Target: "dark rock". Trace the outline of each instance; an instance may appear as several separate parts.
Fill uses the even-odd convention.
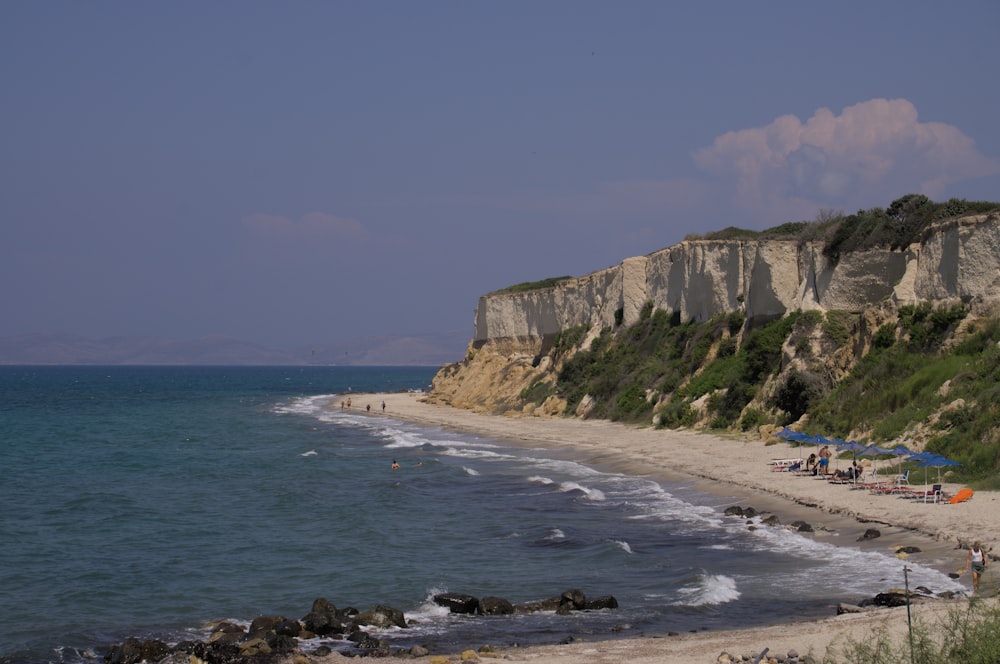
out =
[[[302,626],[298,621],[285,618],[277,623],[274,628],[276,633],[280,636],[298,637],[302,631]]]
[[[321,636],[339,635],[344,633],[344,626],[340,619],[334,613],[318,612],[311,612],[302,618],[302,624],[305,630]]]
[[[275,626],[281,621],[285,619],[280,616],[257,616],[251,623],[247,631],[250,636],[260,632],[275,631]]]
[[[905,593],[899,592],[878,593],[871,601],[875,606],[890,607],[906,606],[907,600]]]
[[[107,664],[133,664],[142,661],[142,643],[136,637],[129,637],[123,643],[112,646],[104,659]]]
[[[442,593],[434,596],[433,600],[437,605],[447,607],[451,613],[462,614],[473,614],[477,611],[479,602],[478,598],[470,595],[455,593]]]
[[[861,606],[844,603],[840,603],[837,607],[837,615],[841,615],[847,613],[861,613],[866,610]]]
[[[921,548],[914,546],[903,546],[896,549],[896,553],[902,553],[909,554],[918,553],[922,552]]]
[[[337,614],[337,608],[325,598],[316,598],[312,605],[311,612],[316,613],[327,613],[335,615]]]
[[[361,631],[354,631],[345,638],[360,648],[367,650],[373,650],[377,648],[381,645],[377,639],[365,632]]]
[[[289,652],[298,649],[298,642],[296,638],[288,635],[278,634],[269,645],[277,652]]]
[[[341,635],[345,630],[341,614],[333,604],[324,598],[318,598],[313,602],[311,612],[302,618],[301,627],[306,631],[320,636]]]
[[[799,532],[814,532],[813,527],[809,523],[802,521],[796,521],[789,524]]]
[[[724,515],[729,516],[744,516],[743,508],[739,506],[731,506],[724,511]]]
[[[359,624],[374,626],[380,628],[386,628],[394,626],[402,628],[407,627],[403,611],[384,605],[378,605],[372,609],[361,613],[354,617],[354,621]]]
[[[543,600],[523,603],[514,605],[514,610],[516,614],[532,613],[542,611],[556,611],[560,605],[560,597],[554,597]]]
[[[751,507],[746,507],[743,511],[743,516],[747,518],[752,518],[758,515],[758,513],[755,508]]]
[[[585,607],[588,610],[613,609],[617,609],[619,605],[615,597],[609,595],[607,596],[602,596],[586,602]]]
[[[881,536],[880,530],[872,528],[868,528],[865,532],[857,541],[863,541],[877,538]]]
[[[761,523],[765,525],[771,526],[775,526],[780,525],[780,521],[778,517],[774,514],[770,514],[762,519]]]
[[[497,597],[488,596],[480,599],[478,605],[478,612],[483,615],[509,615],[514,613],[514,607],[507,599]]]
[[[573,609],[580,610],[584,609],[586,605],[586,596],[580,589],[570,589],[562,593],[560,597],[560,605],[571,604]]]

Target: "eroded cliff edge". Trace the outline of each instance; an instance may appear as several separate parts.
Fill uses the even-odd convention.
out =
[[[920,241],[900,250],[878,249],[843,254],[835,258],[823,254],[823,243],[792,240],[689,240],[644,256],[629,258],[615,266],[545,288],[523,292],[498,292],[481,296],[476,312],[475,333],[464,361],[443,368],[435,378],[430,400],[484,412],[502,412],[517,400],[517,395],[552,367],[547,353],[557,333],[584,325],[594,334],[606,327],[634,324],[649,303],[686,321],[702,322],[728,312],[742,311],[749,327],[798,310],[865,312],[877,322],[880,308],[923,302],[961,302],[993,316],[1000,300],[1000,219],[995,214],[965,217],[931,226]],[[557,403],[547,409],[557,413]]]

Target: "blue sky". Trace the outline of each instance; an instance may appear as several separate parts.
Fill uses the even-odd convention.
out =
[[[1000,92],[995,34],[1000,2],[591,2],[585,1],[427,2],[375,0],[368,2],[4,2],[0,13],[0,336],[56,331],[90,337],[227,335],[283,349],[378,335],[429,334],[472,327],[477,297],[513,283],[588,273],[678,243],[684,236],[732,226],[761,229],[789,221],[814,219],[820,211],[883,207],[905,193],[920,192],[936,199],[1000,200]]]

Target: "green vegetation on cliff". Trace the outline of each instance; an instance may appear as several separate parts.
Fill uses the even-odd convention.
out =
[[[507,287],[496,292],[503,293],[516,293],[542,289],[552,287],[564,281],[570,280],[574,277],[568,276],[555,277],[533,282],[524,282]]]
[[[744,329],[742,315],[735,313],[700,324],[683,322],[648,304],[636,325],[617,330],[605,329],[589,346],[564,360],[553,391],[567,401],[566,412],[575,412],[586,397],[585,416],[673,428],[707,423],[713,429],[752,429],[764,424],[786,425],[806,417],[804,431],[832,436],[855,436],[864,441],[879,443],[919,437],[926,442],[926,448],[963,463],[958,475],[969,481],[996,477],[1000,467],[1000,319],[967,320],[968,309],[960,304],[935,308],[928,304],[900,307],[895,321],[883,324],[866,339],[860,316],[843,312],[797,312],[751,330]],[[828,356],[847,344],[871,347],[841,380],[829,376]],[[521,396],[541,398],[552,392],[545,390]]]
[[[887,209],[873,208],[848,215],[826,211],[814,222],[790,222],[762,231],[754,231],[732,227],[703,235],[688,235],[687,240],[780,239],[823,242],[823,253],[835,260],[846,253],[878,248],[887,249],[898,249],[920,241],[927,230],[934,223],[967,215],[991,213],[1000,210],[1000,203],[985,201],[969,201],[954,198],[942,203],[935,202],[922,194],[909,194],[892,202]]]

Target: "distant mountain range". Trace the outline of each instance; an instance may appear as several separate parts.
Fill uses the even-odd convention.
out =
[[[469,331],[452,331],[433,335],[372,337],[290,350],[277,350],[230,337],[213,336],[185,340],[151,337],[117,337],[94,339],[65,334],[43,333],[0,338],[0,365],[232,365],[255,366],[267,365],[438,366],[458,361],[463,357],[470,338]]]

